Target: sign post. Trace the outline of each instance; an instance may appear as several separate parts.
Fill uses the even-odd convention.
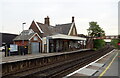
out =
[[[120,49],[120,42],[118,42],[118,49]]]

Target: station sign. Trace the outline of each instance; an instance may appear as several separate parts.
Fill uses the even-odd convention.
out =
[[[10,44],[10,52],[13,52],[18,51],[18,45],[14,44]]]
[[[117,44],[120,46],[120,43]]]

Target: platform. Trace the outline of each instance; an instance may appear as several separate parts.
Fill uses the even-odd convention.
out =
[[[113,50],[102,57],[91,63],[85,66],[84,67],[77,70],[71,73],[64,77],[65,78],[70,78],[83,76],[90,77],[91,75],[91,77],[95,76],[99,76],[100,78],[100,75],[101,75],[101,77],[104,76],[116,76],[117,78],[118,74],[118,70],[120,70],[118,67],[118,58],[117,58],[118,56],[119,58],[119,63],[120,61],[120,51],[118,50],[113,49],[115,50]],[[112,61],[114,62],[111,62],[113,58],[114,58],[116,59]],[[118,52],[119,54],[119,57],[118,55],[117,56]],[[101,74],[102,73],[103,74],[102,76]],[[107,70],[105,69],[108,68]],[[108,66],[109,64],[109,68]],[[110,64],[111,63],[111,66]]]
[[[99,70],[100,71],[96,73],[95,76],[101,76],[98,78],[102,78],[102,76],[111,76],[118,77],[119,76],[120,78],[120,71],[119,73],[120,67],[119,69],[120,64],[119,66],[120,59],[119,55],[120,57],[120,51],[117,50],[116,53],[114,53],[111,57],[110,59],[109,57],[109,59],[104,66],[105,67],[103,67]]]
[[[20,61],[33,59],[47,57],[59,55],[72,53],[77,52],[89,50],[91,49],[80,49],[82,50],[78,50],[69,52],[63,52],[49,53],[42,53],[36,54],[22,55],[12,56],[6,57],[2,57],[2,62],[0,64],[7,63]]]

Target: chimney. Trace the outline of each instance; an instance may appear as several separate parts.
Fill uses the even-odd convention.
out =
[[[72,16],[72,24],[74,21],[74,16]]]
[[[45,19],[44,24],[50,25],[49,19],[48,15]]]

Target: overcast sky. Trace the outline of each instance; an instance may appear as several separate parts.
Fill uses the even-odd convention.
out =
[[[75,21],[77,29],[77,32],[80,34],[87,34],[87,30],[85,30],[89,28],[89,22],[94,21],[98,22],[98,23],[105,31],[107,35],[111,35],[118,34],[118,1],[120,0],[0,0],[0,9],[2,9],[0,13],[0,32],[14,33],[19,34],[22,30],[22,23],[25,22],[26,22],[25,28],[23,29],[28,29],[30,25],[33,20],[43,23],[44,23],[44,18],[47,16],[51,17],[50,18],[50,24],[54,26],[55,24],[59,24],[70,23],[73,15],[75,17]]]

